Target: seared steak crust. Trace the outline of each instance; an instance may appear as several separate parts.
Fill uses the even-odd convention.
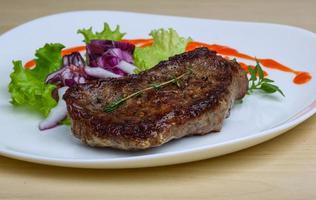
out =
[[[220,131],[224,118],[228,116],[231,107],[236,99],[240,99],[245,95],[248,85],[245,71],[235,62],[227,60],[206,48],[199,48],[192,51],[171,57],[166,61],[161,62],[151,69],[136,75],[131,75],[120,78],[110,78],[103,80],[97,80],[70,88],[63,97],[67,104],[67,108],[72,121],[72,131],[74,135],[89,145],[94,146],[111,147],[128,150],[133,149],[144,149],[160,145],[172,139],[194,134],[201,135],[216,131]],[[154,83],[162,83],[187,72],[190,68],[192,72],[179,80],[180,86],[169,84],[163,87],[146,91],[141,95],[128,100],[110,114],[103,110],[109,102],[143,89]]]

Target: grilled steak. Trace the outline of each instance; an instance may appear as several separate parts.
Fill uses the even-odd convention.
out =
[[[161,62],[151,69],[136,75],[131,75],[120,78],[110,78],[103,80],[98,80],[70,88],[63,97],[67,104],[67,108],[72,121],[72,133],[83,142],[91,146],[110,147],[128,150],[144,149],[161,145],[173,139],[189,135],[202,135],[212,132],[220,131],[224,118],[228,117],[230,109],[236,99],[242,99],[247,90],[248,84],[245,71],[236,62],[227,60],[206,48],[199,48],[192,51],[171,57],[166,61]],[[129,99],[111,112],[106,112],[105,108],[112,102],[120,98],[125,97],[135,92],[149,87],[154,84],[166,82],[172,80],[177,80],[158,88],[146,90],[141,94]],[[177,79],[173,77],[182,77]]]

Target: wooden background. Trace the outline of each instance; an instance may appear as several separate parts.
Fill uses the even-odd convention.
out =
[[[316,199],[316,115],[294,129],[270,141],[236,153],[212,159],[180,165],[143,169],[105,170],[76,169],[46,166],[19,161],[0,156],[0,199],[135,199],[139,200],[158,199],[250,199]],[[208,18],[268,22],[278,23],[298,26],[316,32],[316,1],[310,0],[281,0],[262,0],[258,1],[242,0],[190,1],[186,0],[178,1],[156,1],[152,0],[148,1],[90,0],[41,1],[31,0],[0,0],[0,34],[16,26],[32,19],[54,13],[75,10],[121,10],[151,13]]]

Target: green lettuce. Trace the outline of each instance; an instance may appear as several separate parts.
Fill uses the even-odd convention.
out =
[[[61,53],[61,49],[65,47],[61,44],[57,43],[55,44],[47,44],[43,47],[37,50],[35,56],[36,67],[33,69],[25,69],[23,66],[21,61],[13,61],[14,71],[10,75],[11,81],[9,84],[8,88],[12,98],[11,103],[17,106],[24,106],[39,112],[45,116],[47,116],[52,108],[56,106],[57,102],[55,100],[52,96],[52,91],[57,87],[54,85],[45,83],[45,80],[48,74],[55,71],[60,68],[62,60]]]
[[[134,59],[135,65],[139,68],[138,71],[146,70],[152,67],[160,62],[160,61],[168,59],[170,57],[184,52],[187,44],[191,40],[190,38],[186,38],[179,36],[177,32],[173,29],[170,28],[166,30],[160,29],[151,31],[150,35],[152,36],[153,40],[153,45],[146,47],[136,47],[134,54]]]
[[[36,67],[33,69],[31,71],[33,75],[37,76],[38,79],[45,81],[47,75],[53,72],[58,70],[61,67],[62,61],[61,51],[65,46],[59,43],[52,43],[50,44],[45,44],[44,47],[40,48],[36,50],[35,57]]]
[[[115,29],[115,30],[112,31],[110,27],[107,23],[104,23],[104,27],[102,31],[100,32],[95,32],[95,34],[92,30],[92,27],[91,27],[87,29],[80,29],[76,32],[82,34],[84,37],[84,42],[86,43],[90,43],[90,41],[94,39],[105,40],[109,40],[118,41],[122,39],[126,33],[121,33],[120,31],[120,27],[118,24]]]

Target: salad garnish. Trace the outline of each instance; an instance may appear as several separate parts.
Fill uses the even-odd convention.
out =
[[[69,55],[67,55],[63,56],[62,61],[62,67],[56,71],[48,75],[46,79],[46,83],[54,84],[60,87],[65,86],[71,87],[72,86],[76,84],[85,83],[88,78],[89,78],[84,69],[85,65],[85,62],[80,53],[76,52]]]
[[[89,29],[82,28],[84,29],[80,29],[76,32],[82,34],[84,37],[84,42],[87,44],[89,44],[91,40],[107,40],[118,41],[122,39],[126,33],[121,33],[120,31],[120,27],[118,24],[115,29],[115,30],[112,31],[108,23],[104,23],[103,30],[100,32],[93,32],[92,27],[88,28]]]
[[[62,97],[66,91],[69,87],[65,86],[63,87],[62,87],[57,90],[58,94],[58,101],[57,105],[53,108],[51,110],[48,116],[44,120],[40,122],[39,127],[40,130],[44,130],[52,128],[56,126],[61,122],[63,122],[63,124],[68,124],[68,120],[64,120],[67,116],[67,112],[66,105],[65,101],[62,100]]]
[[[125,61],[126,63],[133,64],[134,62],[133,55],[135,47],[134,45],[125,42],[121,42],[108,40],[91,40],[86,47],[87,62],[90,67],[100,67],[104,69],[119,75],[123,76],[129,74],[123,70],[116,66],[122,61]]]
[[[24,106],[28,107],[33,110],[38,111],[46,117],[49,113],[52,108],[56,106],[57,102],[52,95],[53,91],[58,87],[53,84],[49,84],[45,83],[48,74],[52,73],[60,68],[62,59],[61,54],[61,49],[65,47],[61,44],[57,43],[55,44],[47,44],[43,47],[37,50],[35,54],[36,60],[35,58],[36,66],[34,69],[25,69],[22,64],[22,61],[13,61],[14,69],[10,76],[11,80],[8,87],[12,97],[11,103],[16,106]]]
[[[285,96],[281,89],[277,86],[271,83],[275,82],[274,81],[265,77],[264,78],[264,73],[260,64],[257,60],[256,63],[256,65],[254,67],[248,66],[248,71],[250,75],[249,80],[248,78],[249,83],[248,92],[246,93],[250,94],[254,92],[256,90],[260,90],[266,93],[273,93],[277,92],[281,94],[283,96]]]
[[[139,69],[141,71],[149,69],[159,63],[160,61],[165,60],[172,56],[185,52],[185,49],[188,43],[192,39],[179,36],[177,32],[174,29],[170,28],[166,30],[160,29],[151,31],[149,35],[153,37],[153,45],[146,47],[137,47],[134,54],[135,64]]]

